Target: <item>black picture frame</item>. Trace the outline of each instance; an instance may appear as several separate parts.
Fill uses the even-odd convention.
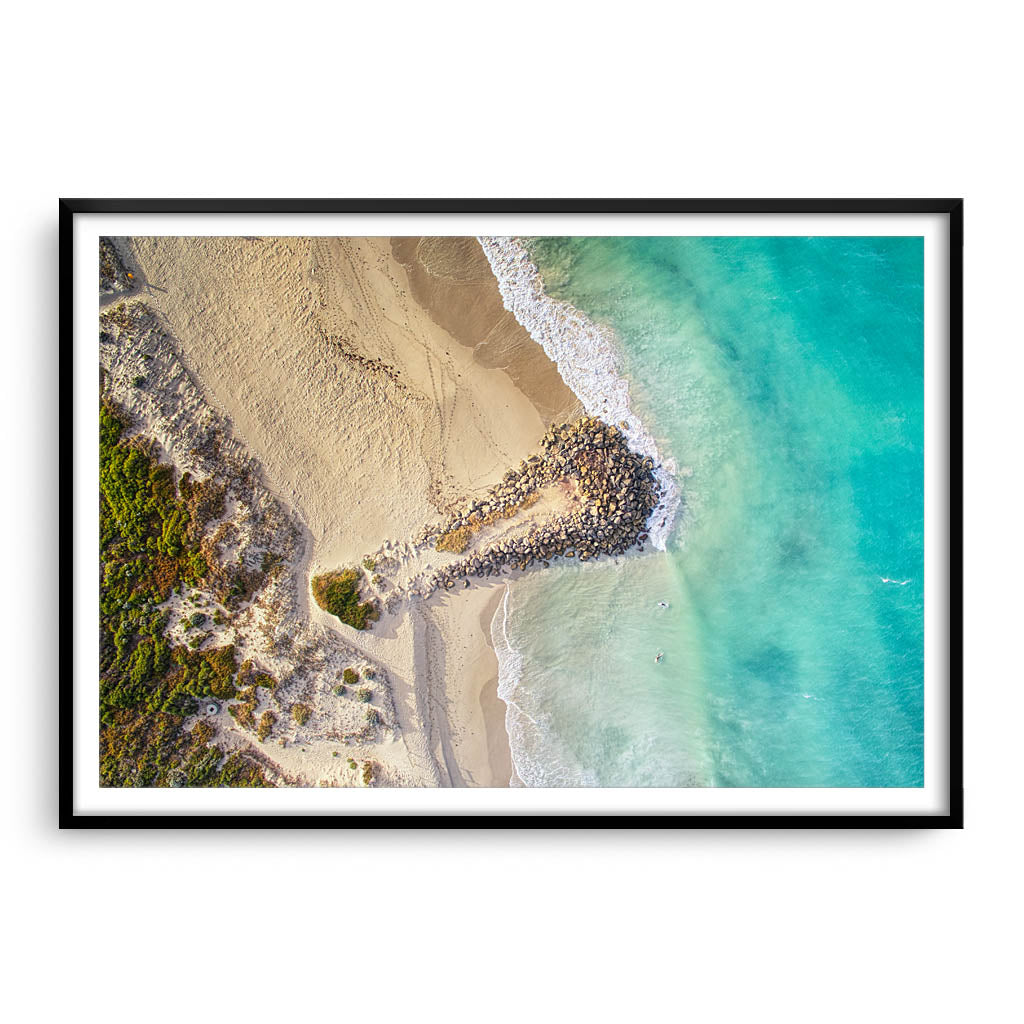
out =
[[[959,198],[814,199],[273,199],[190,199],[71,198],[59,200],[59,414],[71,420],[72,392],[74,239],[76,215],[93,213],[186,214],[488,214],[549,213],[605,215],[628,214],[936,214],[948,217],[949,431],[949,522],[948,739],[949,791],[944,814],[780,814],[532,815],[234,814],[230,815],[80,814],[74,808],[73,617],[65,612],[60,623],[58,819],[59,828],[301,828],[402,827],[419,824],[431,827],[514,828],[963,828],[963,200]],[[59,473],[60,503],[59,554],[63,566],[72,550],[74,451],[72,432],[61,432]]]

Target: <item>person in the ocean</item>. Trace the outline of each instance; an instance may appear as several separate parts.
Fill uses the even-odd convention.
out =
[[[664,655],[660,650],[654,659],[656,663],[660,663]]]
[[[662,608],[667,608],[669,607],[668,603],[667,603],[663,601],[658,601],[658,606]]]

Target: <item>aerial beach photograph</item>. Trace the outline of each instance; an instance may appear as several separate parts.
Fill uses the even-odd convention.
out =
[[[522,1024],[526,1017],[607,1021],[685,1013],[727,1023],[778,1014],[795,1024],[861,1024],[865,1018],[999,1019],[1014,1002],[1018,795],[1010,765],[1023,690],[1014,684],[1020,503],[1006,442],[1021,432],[1014,302],[1021,253],[1011,110],[1021,74],[1004,11],[907,6],[701,5],[613,8],[531,5],[310,5],[272,13],[223,5],[13,11],[8,114],[15,152],[8,246],[8,621],[12,643],[8,891],[10,1006],[47,1018],[98,1006],[113,1023],[145,1013],[149,1024],[263,1015],[378,1016],[398,997],[426,1024]],[[243,999],[243,973],[181,960],[205,932],[288,938]]]
[[[98,766],[100,787],[675,788],[923,787],[924,781],[924,244],[919,236],[129,236],[99,238],[99,571]]]

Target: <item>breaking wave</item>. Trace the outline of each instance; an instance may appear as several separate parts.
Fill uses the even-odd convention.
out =
[[[546,294],[541,275],[520,239],[512,237],[478,237],[495,277],[505,306],[555,363],[561,377],[582,403],[587,413],[610,424],[626,424],[626,437],[631,449],[653,460],[661,497],[648,520],[649,540],[656,549],[664,551],[681,501],[674,476],[676,467],[672,459],[662,460],[654,440],[629,405],[629,382],[620,373],[617,341],[613,331],[596,323],[568,302],[554,299]]]

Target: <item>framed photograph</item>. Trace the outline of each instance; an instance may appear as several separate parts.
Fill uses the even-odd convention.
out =
[[[962,200],[64,200],[60,201],[61,551],[71,556],[73,606],[63,619],[60,707],[60,827],[337,827],[426,824],[474,827],[962,827]]]

